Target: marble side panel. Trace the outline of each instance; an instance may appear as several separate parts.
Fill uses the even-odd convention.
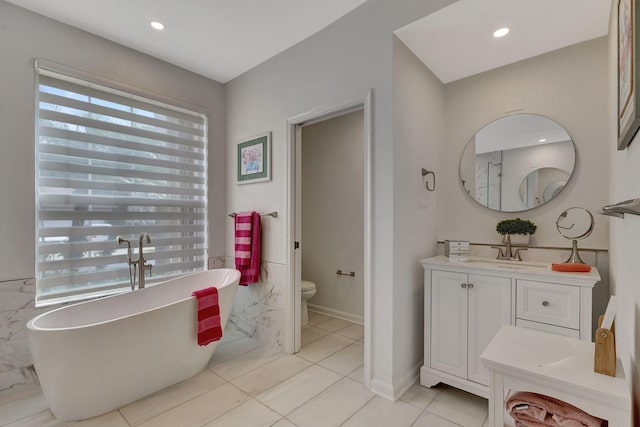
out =
[[[34,307],[35,291],[35,279],[25,279],[5,282],[0,282],[0,395],[6,396],[17,388],[27,385],[38,384],[37,377],[34,371],[26,333],[26,324],[28,320],[44,311]]]
[[[271,345],[281,349],[284,344],[282,335],[284,327],[285,297],[284,289],[285,285],[285,265],[272,263],[261,263],[261,278],[260,283],[239,287],[229,321],[231,325],[249,337],[266,345]],[[234,267],[234,261],[233,257],[226,257],[225,266]]]
[[[285,291],[286,283],[285,277],[286,273],[284,264],[268,263],[263,264],[262,278],[264,285],[264,294],[261,301],[262,307],[258,324],[258,340],[263,343],[275,344],[281,350],[284,346],[284,332],[286,301],[287,300]]]
[[[34,306],[35,288],[35,279],[25,279],[23,280],[19,280],[4,282],[0,282],[0,312],[21,309]]]
[[[224,268],[226,263],[225,258],[224,256],[215,256],[217,257],[212,257],[208,258],[208,269],[211,269]]]
[[[22,339],[27,337],[26,330],[26,323],[32,318],[48,310],[46,309],[37,309],[31,306],[26,307],[28,308],[24,308],[0,312],[0,343],[13,340]]]
[[[0,344],[0,373],[27,367],[33,364],[28,341],[25,337],[22,339],[7,341]]]
[[[39,384],[36,373],[32,366],[26,367],[5,372],[0,372],[0,401],[7,400],[20,390],[26,386]]]

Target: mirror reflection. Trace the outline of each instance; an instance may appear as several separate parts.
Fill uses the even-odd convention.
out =
[[[571,138],[564,128],[549,118],[533,114],[515,114],[498,119],[487,125],[474,135],[465,148],[460,163],[460,177],[463,188],[475,201],[491,209],[504,212],[517,212],[527,210],[546,203],[560,193],[572,175],[575,164],[575,147]]]
[[[526,208],[533,208],[550,200],[558,194],[565,186],[570,176],[570,174],[563,170],[557,168],[543,167],[530,172],[522,181],[519,190],[520,198]]]

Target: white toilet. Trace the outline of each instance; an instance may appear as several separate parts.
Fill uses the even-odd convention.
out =
[[[304,327],[308,325],[308,314],[307,301],[311,298],[316,294],[316,283],[304,280],[301,280],[301,297],[302,301],[301,310],[301,326]]]

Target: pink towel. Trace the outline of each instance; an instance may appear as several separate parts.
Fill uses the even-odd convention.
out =
[[[517,392],[510,396],[505,403],[505,409],[513,418],[517,427],[543,427],[547,426],[556,427],[598,427],[602,426],[602,420],[588,414],[580,409],[569,404],[551,397],[535,393],[527,392]]]
[[[236,269],[241,272],[240,285],[245,286],[252,283],[258,283],[260,274],[261,240],[261,228],[260,215],[256,212],[242,212],[235,215],[235,261]]]
[[[218,300],[218,290],[214,287],[210,287],[193,292],[192,295],[196,297],[197,305],[197,337],[198,345],[205,346],[211,342],[220,340],[223,334],[221,326],[220,310]]]

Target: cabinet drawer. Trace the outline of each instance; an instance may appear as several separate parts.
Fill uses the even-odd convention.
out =
[[[554,333],[560,335],[567,336],[579,339],[579,330],[550,325],[544,323],[534,322],[529,321],[520,319],[516,319],[516,326],[546,332]]]
[[[516,313],[516,317],[520,319],[535,321],[568,328],[579,329],[580,325],[580,318],[579,314],[580,306],[580,288],[576,286],[564,285],[549,283],[524,280],[517,280],[516,295],[517,293]]]

